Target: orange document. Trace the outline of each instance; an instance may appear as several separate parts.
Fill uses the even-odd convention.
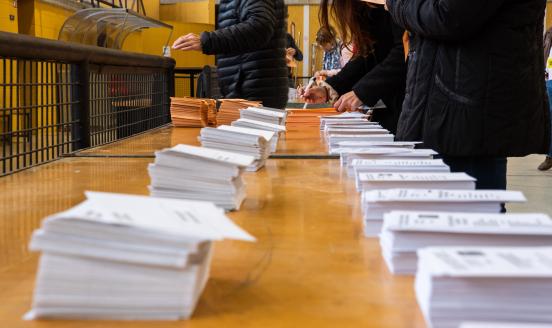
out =
[[[241,99],[222,99],[221,104],[219,110],[217,114],[217,125],[231,125],[232,122],[240,118],[240,110],[250,107],[258,107],[262,105],[262,103],[258,101],[252,101]]]
[[[208,117],[209,105],[206,100],[191,98],[179,98],[173,97],[171,100],[171,105],[170,109],[172,122],[175,127],[204,127],[208,125]]]
[[[321,109],[290,109],[286,110],[287,114],[286,123],[286,129],[300,129],[308,127],[320,127],[320,116],[328,116],[340,114],[333,108],[323,108]]]

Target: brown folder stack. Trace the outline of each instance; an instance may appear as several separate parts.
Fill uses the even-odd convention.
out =
[[[303,129],[309,127],[316,127],[320,126],[320,117],[341,114],[333,108],[323,108],[321,109],[288,109],[287,112],[286,128],[289,130],[299,129]]]
[[[216,100],[212,99],[202,99],[206,101],[208,108],[207,117],[208,115],[208,125],[211,126],[216,126],[217,124],[217,117]]]
[[[202,99],[188,98],[171,98],[171,116],[174,127],[204,127],[208,125],[208,116],[209,106],[208,101]]]
[[[258,107],[262,105],[262,103],[258,101],[250,101],[242,99],[222,99],[220,107],[217,116],[217,125],[231,125],[232,122],[240,118],[240,110],[250,107]]]

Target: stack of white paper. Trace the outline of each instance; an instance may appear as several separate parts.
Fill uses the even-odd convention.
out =
[[[361,159],[355,159],[350,162],[355,176],[362,172],[371,172],[375,173],[392,172],[450,172],[450,168],[440,159],[418,160],[407,159],[401,160],[391,160],[385,159],[381,160]]]
[[[332,149],[337,148],[339,143],[345,141],[366,142],[390,142],[394,141],[394,135],[390,134],[363,134],[359,135],[343,134],[332,134],[327,137],[327,141],[328,149]]]
[[[88,200],[69,210],[49,217],[33,235],[30,246],[31,250],[42,252],[37,277],[32,309],[27,315],[27,319],[42,318],[145,320],[175,320],[190,317],[209,277],[209,267],[212,251],[212,241],[226,239],[254,241],[253,237],[235,225],[213,203],[175,200],[137,196],[97,193],[87,193]]]
[[[430,173],[426,172],[420,173],[380,173],[360,172],[356,178],[357,191],[363,191],[383,189],[395,189],[399,188],[418,189],[466,189],[471,190],[475,189],[475,179],[465,173]]]
[[[335,129],[382,129],[382,126],[375,122],[364,121],[360,120],[361,121],[354,120],[348,119],[350,120],[331,120],[325,122],[323,130],[327,131]]]
[[[285,125],[280,125],[267,123],[248,119],[239,119],[231,123],[232,126],[270,131],[275,133],[275,137],[272,140],[270,146],[271,152],[275,152],[277,148],[279,133],[287,131]]]
[[[320,130],[324,130],[327,123],[344,122],[348,122],[352,124],[361,124],[367,122],[371,124],[377,125],[380,123],[368,121],[368,115],[364,114],[360,112],[345,112],[337,115],[323,116],[320,117]]]
[[[250,107],[240,111],[240,118],[244,119],[248,119],[278,125],[285,125],[286,112],[282,110],[269,109],[256,107]]]
[[[426,160],[433,159],[433,156],[439,154],[432,149],[412,149],[392,147],[388,148],[381,147],[379,148],[352,148],[341,151],[340,156],[342,166],[347,169],[349,176],[354,176],[354,168],[352,164],[353,160],[358,159],[390,159],[388,160],[397,159],[411,159]]]
[[[395,274],[415,274],[417,267],[417,258],[416,251],[421,248],[433,246],[512,246],[521,247],[552,246],[552,220],[547,214],[505,214],[471,213],[421,212],[413,212],[393,211],[384,215],[384,222],[380,238],[383,257],[390,271]]]
[[[203,147],[230,151],[242,154],[253,156],[256,160],[252,164],[246,167],[246,171],[256,171],[263,167],[270,154],[270,148],[269,143],[275,134],[274,132],[223,125],[216,128],[203,128],[200,132],[200,140]]]
[[[327,125],[325,129],[325,133],[326,139],[334,135],[385,135],[389,134],[389,130],[385,129],[378,125],[367,125],[359,127],[347,127]]]
[[[464,321],[525,322],[538,323],[552,323],[552,247],[534,248],[490,248],[468,247],[456,248],[438,247],[422,249],[418,252],[419,264],[416,280],[416,293],[419,305],[430,327],[449,328],[456,328]]]
[[[433,189],[429,190],[423,189],[391,189],[387,190],[378,190],[363,192],[362,197],[362,204],[365,232],[366,236],[376,236],[380,233],[383,223],[383,215],[388,212],[395,211],[432,211],[455,212],[484,213],[500,213],[502,203],[513,202],[525,202],[526,200],[522,193],[517,191],[491,190],[443,190]]]
[[[381,142],[375,141],[342,141],[344,142],[339,142],[332,147],[329,148],[329,154],[339,154],[349,149],[362,148],[400,148],[413,149],[420,142],[405,142],[385,141]]]
[[[228,210],[238,209],[245,198],[245,184],[242,178],[242,169],[253,164],[256,159],[252,156],[215,149],[185,145],[178,145],[172,148],[156,152],[155,164],[150,164],[148,168],[151,180],[150,191],[152,196],[196,200],[210,201]]]

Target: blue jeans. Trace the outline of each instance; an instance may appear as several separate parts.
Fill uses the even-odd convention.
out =
[[[549,103],[550,114],[551,120],[552,122],[552,80],[547,80],[546,83],[548,95]],[[548,155],[550,157],[552,157],[552,132],[551,135],[551,144],[550,149]]]

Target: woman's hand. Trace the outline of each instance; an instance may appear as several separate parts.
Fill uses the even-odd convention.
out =
[[[327,77],[328,75],[328,71],[324,70],[320,70],[320,71],[315,72],[314,76],[317,78],[322,77]]]
[[[344,112],[348,110],[351,111],[356,111],[358,107],[362,106],[362,101],[358,98],[354,92],[355,91],[350,91],[342,96],[335,102],[334,106],[338,112]]]
[[[308,103],[320,104],[328,101],[328,93],[325,87],[322,87],[314,86],[306,90],[302,96],[303,99]]]
[[[196,51],[200,51],[202,50],[200,37],[196,34],[192,33],[189,33],[189,34],[179,37],[173,44],[172,48],[176,50],[189,51],[195,50]]]

